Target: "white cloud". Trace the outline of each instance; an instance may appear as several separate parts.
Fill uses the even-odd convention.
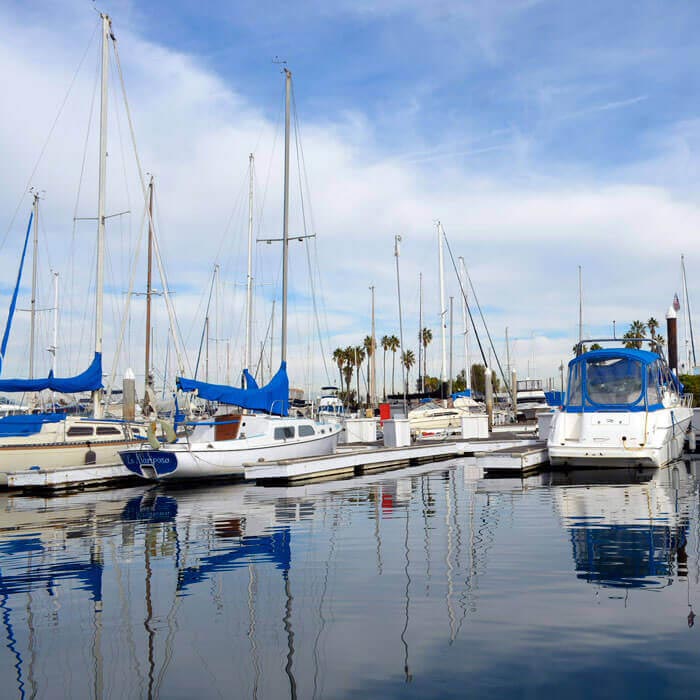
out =
[[[400,232],[404,239],[400,261],[406,339],[415,339],[418,325],[418,274],[423,272],[424,323],[435,330],[429,354],[429,373],[438,373],[439,351],[435,218],[441,218],[455,255],[464,255],[500,354],[503,350],[503,332],[508,326],[520,375],[525,376],[534,338],[537,373],[554,377],[577,336],[577,265],[584,265],[586,325],[607,328],[616,317],[619,331],[635,317],[661,316],[678,286],[679,254],[685,252],[690,265],[700,255],[695,234],[700,225],[699,207],[664,186],[635,181],[632,171],[598,182],[591,178],[502,178],[463,159],[448,157],[456,149],[437,144],[407,143],[404,151],[415,157],[388,158],[360,106],[334,124],[323,113],[301,125],[322,280],[318,310],[329,326],[325,349],[357,343],[369,332],[369,284],[376,285],[377,334],[398,333],[393,235]],[[211,342],[211,353],[225,374],[227,341],[235,374],[242,345],[242,287],[245,277],[248,152],[255,151],[259,207],[264,202],[263,218],[255,218],[260,235],[278,236],[281,224],[281,132],[265,112],[191,57],[152,43],[120,26],[115,23],[144,168],[157,174],[160,239],[182,329],[194,364],[213,265],[220,262],[226,286],[219,298],[219,343]],[[0,152],[7,166],[0,171],[0,206],[11,213],[88,39],[88,22],[70,36],[57,24],[31,24],[0,14],[4,28],[0,43],[0,76],[9,108],[0,113]],[[76,371],[79,343],[86,358],[92,310],[84,301],[92,263],[92,223],[77,226],[79,267],[84,278],[73,282],[74,297],[81,293],[84,302],[78,306],[67,282],[73,209],[89,106],[94,83],[96,50],[87,60],[33,183],[47,190],[43,213],[52,265],[66,274],[64,325],[72,308],[73,325],[63,326],[63,350]],[[116,293],[107,306],[120,307],[141,211],[133,166],[129,164],[126,190],[122,161],[130,163],[126,121],[111,112],[109,211],[132,210],[132,215],[109,223]],[[301,244],[292,243],[290,353],[292,383],[305,383],[309,338],[316,335],[308,293],[305,252]],[[257,246],[256,273],[261,297],[256,313],[256,346],[267,327],[275,283],[279,281],[279,246]],[[27,209],[25,205],[0,256],[8,288],[14,275]],[[95,175],[93,130],[79,215],[94,216]],[[128,363],[141,371],[142,320],[135,317],[130,327]],[[161,304],[155,306],[159,361],[163,362],[168,321]],[[291,232],[303,231],[295,172]],[[112,319],[105,335],[107,362],[118,329]],[[8,371],[23,372],[25,357],[8,357]],[[504,147],[515,159],[528,144],[516,141]],[[459,296],[447,257],[448,296]],[[304,103],[304,75],[297,75],[296,99]],[[325,382],[316,358],[314,384]],[[15,337],[22,337],[27,319],[19,319]],[[691,298],[700,291],[693,278],[689,279]],[[50,295],[46,276],[42,283],[45,300]],[[141,297],[133,305],[143,310]]]

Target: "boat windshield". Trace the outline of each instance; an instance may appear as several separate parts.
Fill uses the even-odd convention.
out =
[[[570,405],[576,403],[580,404],[582,396],[581,388],[583,384],[586,404],[601,406],[614,406],[618,407],[636,405],[642,398],[644,371],[644,364],[638,360],[627,357],[618,358],[591,358],[586,361],[584,369],[578,363],[572,370],[570,377]]]

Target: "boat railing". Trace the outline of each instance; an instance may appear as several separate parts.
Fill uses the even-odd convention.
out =
[[[694,395],[691,393],[684,393],[681,397],[681,405],[684,407],[693,408],[693,403]]]

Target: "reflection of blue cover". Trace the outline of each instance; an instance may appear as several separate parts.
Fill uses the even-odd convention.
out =
[[[243,537],[236,546],[218,553],[203,557],[198,561],[197,565],[184,568],[179,572],[177,585],[178,591],[184,591],[189,586],[206,580],[216,573],[222,571],[229,571],[246,566],[253,561],[271,562],[286,575],[291,565],[290,529],[286,527],[275,531],[270,535]]]
[[[673,574],[673,565],[677,552],[686,545],[685,528],[673,528],[666,526],[597,525],[593,527],[575,527],[570,530],[576,569],[578,578],[610,587],[630,587],[639,588],[659,585]]]
[[[197,391],[199,396],[206,400],[238,406],[244,408],[282,415],[288,415],[289,391],[289,382],[286,371],[286,362],[282,362],[280,368],[267,385],[258,388],[253,378],[249,376],[256,388],[243,389],[226,385],[218,385],[180,377],[176,379],[178,387],[183,391],[188,392]]]
[[[102,597],[102,580],[103,566],[101,562],[92,559],[87,562],[72,561],[70,560],[52,564],[34,563],[30,566],[26,554],[45,550],[38,536],[17,538],[1,544],[0,551],[3,556],[3,565],[0,571],[0,596],[7,596],[45,588],[52,596],[56,585],[62,580],[76,580],[80,582],[79,589],[88,591],[94,601],[100,601]],[[13,561],[13,555],[17,555],[19,559]]]
[[[102,388],[102,370],[101,353],[95,353],[91,365],[82,373],[76,376],[67,378],[55,378],[52,370],[47,378],[31,379],[0,379],[0,391],[13,392],[37,392],[47,389],[63,393],[73,393],[96,390]]]

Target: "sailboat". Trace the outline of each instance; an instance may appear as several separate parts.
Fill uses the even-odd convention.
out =
[[[112,36],[111,18],[102,13],[101,97],[99,151],[99,166],[95,332],[94,356],[88,368],[77,376],[66,378],[55,377],[52,369],[47,378],[0,378],[0,392],[36,393],[46,390],[67,393],[92,392],[92,418],[62,413],[34,413],[22,415],[10,415],[0,418],[0,487],[7,486],[7,474],[24,470],[54,470],[72,466],[87,465],[98,467],[120,465],[118,450],[147,437],[148,428],[145,424],[131,425],[119,420],[105,419],[102,401],[102,350],[106,163],[107,149],[107,84],[109,64],[109,41]],[[29,221],[20,268],[8,316],[8,321],[2,344],[1,353],[4,357],[17,298],[30,230],[37,231],[38,199],[35,195],[33,211]],[[130,474],[124,469],[124,477]]]
[[[123,463],[132,473],[149,480],[209,479],[219,477],[243,477],[245,464],[322,456],[334,453],[342,427],[338,424],[322,424],[307,418],[289,416],[289,383],[286,364],[287,322],[288,250],[290,112],[291,72],[285,68],[286,86],[284,190],[283,220],[282,325],[280,369],[265,386],[259,387],[248,369],[244,369],[245,389],[199,381],[183,377],[177,377],[178,388],[185,392],[196,392],[200,398],[216,402],[223,406],[236,406],[251,412],[234,412],[222,407],[212,420],[196,421],[191,434],[158,448],[130,449],[119,452]]]

